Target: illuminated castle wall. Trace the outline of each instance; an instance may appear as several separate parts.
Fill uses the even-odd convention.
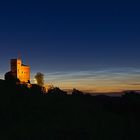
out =
[[[30,67],[26,65],[24,65],[22,64],[22,60],[20,59],[11,59],[11,73],[14,77],[19,79],[21,83],[22,82],[25,82],[26,83],[30,81]]]

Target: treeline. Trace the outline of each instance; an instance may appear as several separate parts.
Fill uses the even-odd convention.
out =
[[[140,95],[134,92],[129,92],[124,94],[120,97],[113,97],[102,95],[92,96],[88,94],[84,94],[76,89],[74,90],[72,95],[69,95],[64,91],[58,88],[54,88],[49,90],[47,94],[45,94],[41,86],[34,85],[30,88],[24,85],[18,85],[1,80],[0,81],[0,120],[1,134],[0,136],[2,140],[6,139],[25,140],[95,140],[125,140],[140,139],[139,129],[140,131]]]

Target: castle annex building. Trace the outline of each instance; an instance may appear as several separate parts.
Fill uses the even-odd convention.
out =
[[[11,71],[9,72],[7,72],[15,78],[18,78],[19,79],[21,83],[29,83],[30,81],[30,66],[22,64],[22,60],[19,58],[17,59],[11,59],[10,62]]]

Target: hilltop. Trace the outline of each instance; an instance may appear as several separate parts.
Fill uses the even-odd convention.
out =
[[[77,140],[92,140],[94,139],[103,140],[107,139],[112,140],[129,140],[133,139],[140,138],[139,134],[140,124],[140,110],[139,112],[140,104],[140,95],[135,93],[128,93],[120,97],[111,97],[103,95],[94,96],[81,94],[80,93],[76,94],[68,95],[57,88],[55,90],[51,90],[48,94],[44,94],[37,85],[30,89],[24,86],[9,83],[3,80],[0,80],[0,108],[1,116],[0,114],[1,134],[1,139],[12,139],[23,140],[21,139],[32,140],[30,139],[36,140],[40,139],[41,140]]]

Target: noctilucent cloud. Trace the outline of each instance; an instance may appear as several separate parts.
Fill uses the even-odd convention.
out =
[[[32,75],[32,80],[36,72],[41,72],[45,74],[45,79],[46,83],[55,85],[65,89],[77,88],[82,90],[100,92],[107,92],[127,90],[140,90],[140,40],[139,42],[140,34],[140,2],[136,0],[113,0],[115,1],[107,0],[100,0],[96,1],[86,0],[66,0],[68,1],[60,0],[31,0],[17,1],[19,0],[12,1],[8,0],[0,3],[0,71],[0,78],[2,78],[5,72],[9,71],[9,59],[18,57],[20,55],[22,58],[24,63],[31,65]]]

